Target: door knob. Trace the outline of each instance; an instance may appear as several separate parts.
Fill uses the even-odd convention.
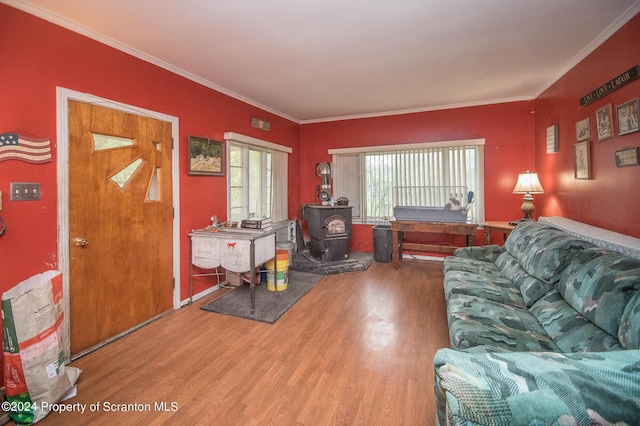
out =
[[[77,237],[73,239],[73,244],[76,246],[83,247],[87,245],[88,245],[88,240],[85,238],[79,237]]]

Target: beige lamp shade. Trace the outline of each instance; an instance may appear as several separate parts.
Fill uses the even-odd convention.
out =
[[[520,173],[515,187],[512,193],[521,194],[525,194],[523,198],[523,202],[521,206],[524,216],[520,221],[531,220],[531,215],[535,209],[533,202],[533,198],[530,194],[539,194],[544,192],[536,172],[525,171],[527,172]]]
[[[544,193],[544,191],[538,177],[537,173],[528,171],[524,172],[525,173],[520,173],[515,187],[512,193],[521,194],[535,194]]]

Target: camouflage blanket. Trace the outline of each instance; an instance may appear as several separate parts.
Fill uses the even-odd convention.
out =
[[[597,425],[618,424],[635,425],[640,421],[640,350],[615,351],[599,353],[576,353],[570,354],[527,352],[473,354],[441,348],[435,355],[434,363],[436,372],[435,390],[437,405],[438,424],[467,425],[481,424],[486,425]]]

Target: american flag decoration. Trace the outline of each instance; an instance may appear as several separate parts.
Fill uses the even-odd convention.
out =
[[[16,133],[5,133],[0,135],[0,161],[11,160],[19,160],[31,163],[39,164],[52,161],[51,152],[50,140],[46,138],[32,138],[23,136]]]

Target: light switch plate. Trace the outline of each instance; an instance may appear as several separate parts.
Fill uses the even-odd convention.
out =
[[[40,183],[13,182],[12,181],[11,186],[10,201],[27,201],[40,200]]]

